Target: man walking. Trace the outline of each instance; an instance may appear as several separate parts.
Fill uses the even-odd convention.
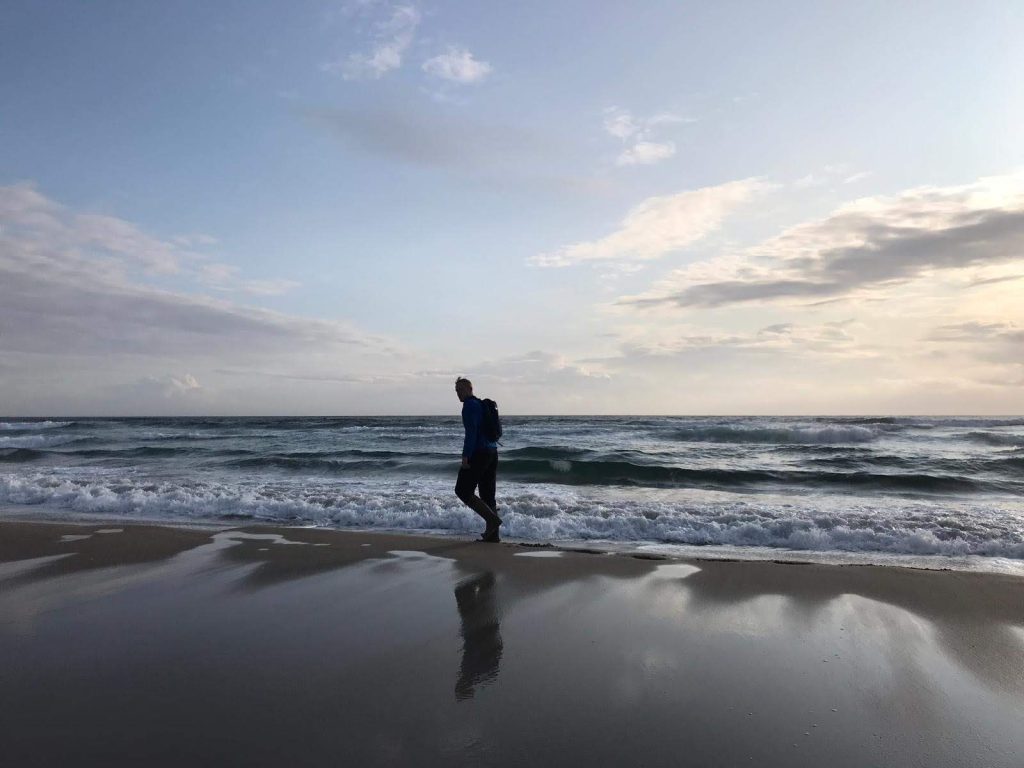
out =
[[[473,395],[472,383],[466,378],[459,377],[456,381],[455,391],[462,404],[462,418],[465,429],[465,435],[460,468],[455,490],[457,497],[485,520],[487,526],[480,540],[495,543],[501,541],[498,532],[503,520],[496,514],[495,493],[496,489],[497,443],[489,438],[484,429],[484,404]],[[474,494],[479,485],[479,495]]]

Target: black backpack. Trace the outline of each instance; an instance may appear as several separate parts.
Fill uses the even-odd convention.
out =
[[[498,442],[502,436],[502,428],[499,414],[496,402],[490,399],[482,399],[482,430],[485,437],[492,442]]]

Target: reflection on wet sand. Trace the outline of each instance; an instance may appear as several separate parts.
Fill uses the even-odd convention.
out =
[[[222,537],[231,541],[231,545],[222,550],[222,557],[231,562],[257,565],[240,584],[243,589],[254,590],[269,587],[288,581],[316,575],[372,559],[389,556],[385,551],[360,537],[342,536],[331,530],[254,527],[225,532]]]
[[[154,565],[136,558],[174,550],[165,530],[143,527],[102,535],[96,526],[49,526],[17,530],[0,523],[0,557],[11,561],[0,585],[0,705],[5,765],[203,765],[215,759],[237,765],[606,765],[821,765],[856,768],[866,765],[1018,768],[1024,744],[1021,728],[1024,581],[991,574],[923,573],[896,569],[647,560],[629,556],[566,552],[556,557],[518,557],[530,547],[373,533],[271,528],[184,533],[176,548],[196,535],[197,548]],[[14,582],[15,574],[44,567],[43,558],[63,557],[71,571],[46,580]],[[100,569],[116,540],[122,545],[117,562],[136,566]]]
[[[987,574],[854,566],[830,566],[747,562],[742,564],[712,561],[701,563],[699,571],[678,581],[690,595],[689,610],[713,610],[770,595],[783,596],[787,602],[787,621],[813,628],[821,611],[843,596],[854,595],[899,608],[931,623],[938,646],[948,658],[990,687],[1018,695],[1024,694],[1024,634],[1024,603],[1021,599],[1021,581],[1018,577]]]
[[[113,567],[154,563],[211,542],[211,531],[202,530],[139,525],[127,525],[117,530],[102,526],[90,526],[11,522],[4,524],[4,533],[0,540],[0,562],[6,562],[63,555],[58,560],[50,560],[16,577],[19,582],[35,581],[80,572]]]
[[[484,572],[459,583],[454,591],[461,622],[461,633],[463,640],[462,659],[455,687],[455,700],[462,701],[473,697],[476,687],[485,685],[497,678],[503,647],[494,593],[495,577],[492,572]]]

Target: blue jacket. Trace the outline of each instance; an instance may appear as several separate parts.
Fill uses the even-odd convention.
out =
[[[497,443],[487,439],[483,431],[483,407],[481,401],[472,395],[463,402],[462,413],[462,418],[465,429],[465,438],[462,453],[463,457],[470,458],[477,450],[492,449],[497,449]]]

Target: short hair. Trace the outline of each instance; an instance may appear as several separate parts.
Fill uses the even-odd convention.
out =
[[[456,379],[455,385],[458,389],[460,386],[468,388],[471,391],[473,387],[472,382],[467,378],[460,376]]]

